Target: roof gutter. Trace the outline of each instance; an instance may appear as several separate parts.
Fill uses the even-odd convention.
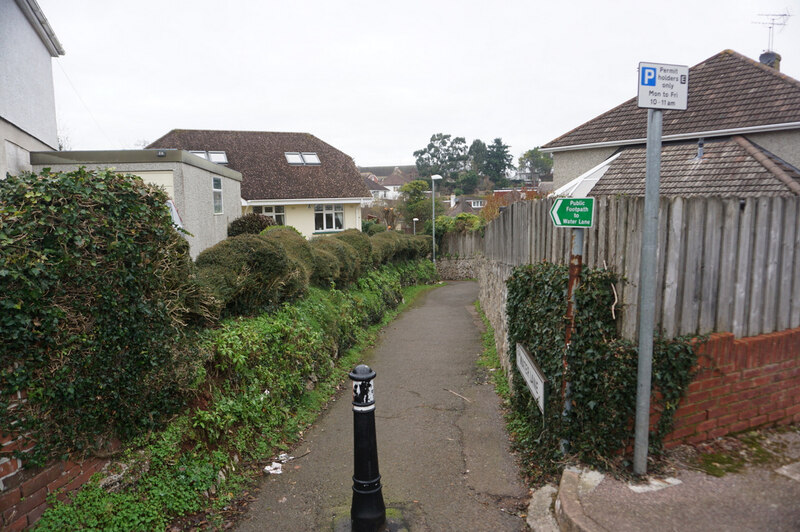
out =
[[[27,19],[52,57],[57,57],[61,55],[65,55],[65,51],[36,0],[16,0],[16,3]]]
[[[788,123],[764,125],[725,129],[704,131],[667,135],[662,136],[662,142],[698,139],[702,137],[706,138],[713,137],[740,135],[767,132],[782,131],[796,129],[800,129],[800,122],[788,122]],[[540,148],[541,152],[548,153],[610,147],[616,147],[637,144],[645,144],[647,139],[643,138],[627,139],[612,141],[555,147],[549,148]]]

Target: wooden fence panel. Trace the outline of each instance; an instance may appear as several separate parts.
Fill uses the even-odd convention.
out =
[[[715,327],[720,273],[720,249],[722,238],[722,225],[720,221],[723,217],[723,209],[722,200],[715,198],[707,200],[704,214],[705,220],[702,261],[700,266],[702,273],[702,282],[700,300],[700,312],[698,329],[701,333],[713,331]]]
[[[770,218],[769,214],[770,202],[769,198],[759,198],[757,202],[755,232],[752,261],[750,297],[750,304],[748,309],[747,336],[755,336],[762,333],[762,316],[765,306],[765,272],[769,240],[770,224]]]
[[[742,337],[747,335],[748,327],[748,310],[750,302],[751,274],[752,263],[751,259],[753,243],[753,234],[755,222],[756,200],[749,197],[744,203],[744,207],[740,216],[739,239],[737,254],[736,293],[733,314],[733,332],[736,337]]]
[[[761,331],[769,331],[776,330],[781,270],[781,252],[784,228],[783,209],[783,200],[779,198],[773,198],[770,202],[770,229],[768,241],[765,275],[765,294]]]
[[[721,331],[733,331],[733,311],[736,292],[736,252],[738,247],[740,202],[736,199],[724,201],[723,206],[719,277],[716,318],[714,330]]]
[[[668,338],[681,334],[732,331],[736,337],[749,336],[800,326],[800,198],[715,199],[709,198],[662,198],[659,208],[656,289],[656,323]],[[484,238],[476,234],[445,236],[442,255],[469,257],[482,254],[489,259],[511,266],[544,261],[567,265],[571,251],[571,230],[553,227],[549,214],[553,198],[512,204],[504,213],[486,227]],[[624,308],[619,328],[626,337],[634,339],[637,334],[639,277],[644,198],[602,197],[595,201],[595,225],[584,232],[584,266],[597,268],[605,266],[628,279],[617,287],[618,303]]]

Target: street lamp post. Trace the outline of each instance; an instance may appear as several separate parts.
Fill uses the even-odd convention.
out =
[[[416,235],[416,222],[420,220],[419,219],[415,217],[414,219],[413,217],[413,234]]]
[[[434,265],[436,262],[436,251],[435,228],[435,181],[443,179],[441,175],[436,174],[431,176],[432,194],[432,256]]]

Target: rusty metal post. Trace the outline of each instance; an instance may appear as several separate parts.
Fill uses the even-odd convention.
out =
[[[582,256],[584,237],[584,228],[573,228],[571,234],[571,253],[569,265],[569,272],[567,292],[567,309],[565,317],[566,322],[565,333],[565,347],[563,357],[563,366],[565,373],[568,368],[567,353],[570,348],[572,334],[574,329],[575,309],[575,296],[574,292],[578,288],[582,269]],[[562,398],[564,405],[562,415],[566,416],[571,409],[570,388],[570,384],[566,379],[562,379]],[[561,446],[562,455],[568,452],[569,442],[562,439]]]
[[[351,508],[352,532],[376,532],[386,521],[386,512],[382,494],[381,477],[379,473],[374,409],[375,407],[373,381],[376,374],[370,367],[362,364],[357,366],[349,375],[353,383],[354,441],[354,461],[353,494]]]

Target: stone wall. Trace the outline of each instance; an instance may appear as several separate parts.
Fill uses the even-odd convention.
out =
[[[445,280],[467,280],[476,278],[476,273],[473,259],[451,259],[446,258],[437,260],[436,266],[440,279]]]

